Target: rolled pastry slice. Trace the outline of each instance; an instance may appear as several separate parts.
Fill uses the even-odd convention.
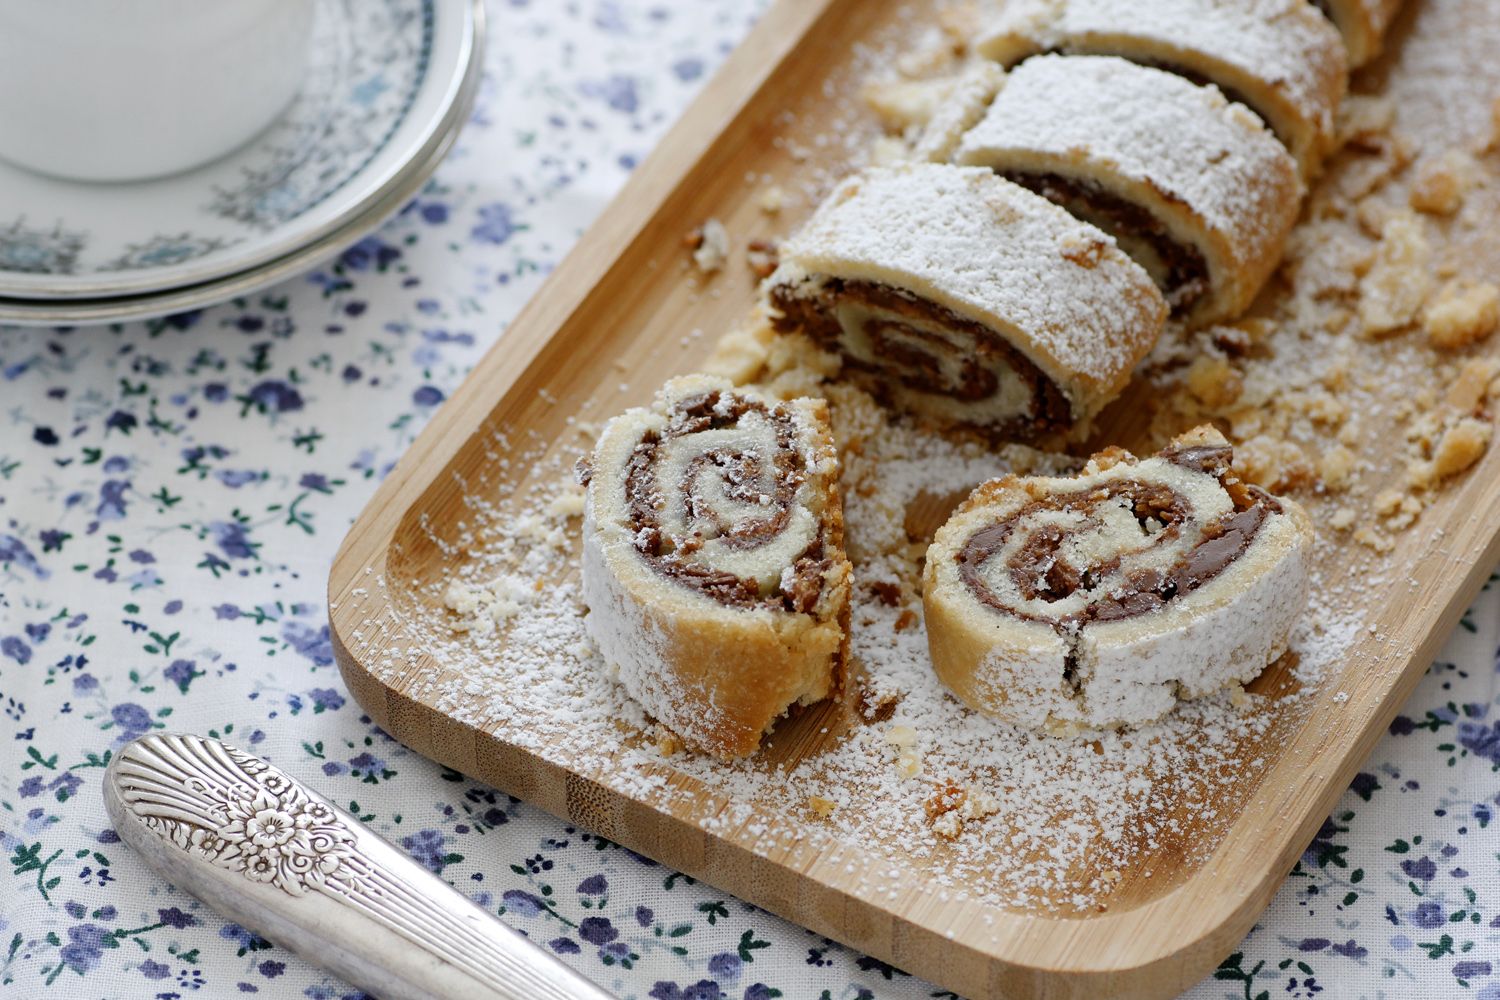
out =
[[[1327,16],[1342,34],[1350,65],[1357,68],[1376,58],[1383,50],[1385,35],[1401,8],[1403,0],[1313,0],[1314,4]]]
[[[801,330],[821,345],[841,353],[849,372],[884,401],[940,423],[973,426],[1006,436],[1027,437],[1079,428],[1118,393],[1160,334],[1167,306],[1148,275],[1119,250],[1111,238],[1028,191],[985,170],[924,163],[870,169],[841,182],[802,229],[781,246],[779,267],[766,282],[775,327],[784,332]]]
[[[1113,55],[1173,72],[1195,82],[1216,84],[1229,100],[1240,102],[1256,112],[1296,158],[1305,177],[1316,175],[1333,141],[1335,113],[1347,87],[1347,61],[1340,33],[1306,0],[1139,0],[1127,4],[1114,0],[1023,0],[1006,4],[974,49],[1008,67],[1038,53]]]
[[[1027,727],[1079,726],[1101,728],[1147,723],[1165,714],[1182,698],[1195,698],[1253,678],[1282,653],[1306,599],[1311,526],[1301,507],[1238,481],[1230,470],[1232,451],[1223,437],[1209,427],[1179,437],[1159,455],[1141,461],[1118,449],[1096,455],[1077,478],[1008,477],[981,485],[938,532],[928,552],[924,572],[924,599],[930,651],[937,676],[973,709]]]
[[[751,753],[774,722],[794,704],[809,704],[829,696],[840,683],[846,651],[851,569],[843,548],[843,515],[838,490],[838,464],[824,402],[805,399],[782,402],[734,388],[727,379],[698,375],[669,380],[651,407],[630,410],[608,422],[592,455],[579,469],[586,488],[582,574],[587,630],[632,697],[686,742],[718,756],[735,757]]]
[[[1016,66],[983,120],[960,141],[957,163],[985,166],[1044,195],[1107,232],[1158,281],[1176,315],[1194,326],[1231,318],[1246,309],[1279,262],[1287,234],[1297,218],[1303,189],[1294,160],[1250,110],[1227,101],[1215,87],[1201,87],[1175,75],[1114,57],[1044,55]]]

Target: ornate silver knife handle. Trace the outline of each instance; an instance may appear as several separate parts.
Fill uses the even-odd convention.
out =
[[[174,884],[200,898],[218,912],[383,1000],[611,1000],[608,994],[493,917],[351,816],[266,762],[217,741],[190,735],[152,734],[129,743],[111,760],[105,780],[105,806],[120,837]]]

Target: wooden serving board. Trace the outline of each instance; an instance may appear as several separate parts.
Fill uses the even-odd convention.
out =
[[[1019,997],[1167,997],[1201,979],[1247,932],[1500,557],[1500,448],[1440,494],[1389,553],[1376,554],[1328,531],[1320,551],[1326,602],[1360,608],[1370,626],[1300,708],[1278,715],[1254,748],[1230,763],[1234,785],[1214,815],[1184,807],[1171,817],[1175,831],[1118,874],[1106,908],[1073,906],[1061,897],[1008,906],[986,900],[982,873],[969,872],[970,890],[933,877],[935,860],[904,856],[899,839],[842,837],[837,815],[823,822],[801,810],[757,806],[748,820],[723,823],[734,786],[660,762],[647,765],[661,782],[623,781],[618,765],[519,739],[518,722],[475,723],[432,692],[463,689],[459,665],[443,660],[426,638],[445,618],[440,588],[472,555],[475,492],[517,493],[577,451],[575,419],[595,422],[647,400],[665,377],[701,366],[717,335],[740,322],[753,301],[754,284],[743,264],[744,238],[787,231],[876,129],[852,96],[861,77],[933,13],[927,0],[780,0],[769,12],[384,482],[340,549],[329,582],[334,647],[346,683],[368,714],[415,750],[767,909],[965,995]],[[1487,133],[1500,74],[1490,63],[1500,31],[1500,9],[1466,0],[1412,2],[1384,61],[1361,77],[1360,87],[1391,96],[1418,155]],[[752,766],[770,768],[812,759],[856,725],[845,706],[829,705],[786,722]],[[1412,397],[1424,350],[1409,334],[1355,359],[1369,399]],[[1359,422],[1365,519],[1372,490],[1401,476],[1399,417],[1376,408]],[[1456,222],[1438,229],[1443,266],[1458,275],[1500,274],[1497,236]],[[723,221],[740,247],[723,273],[706,283],[684,269],[683,235],[710,216]],[[1143,383],[1105,414],[1100,439],[1143,448],[1162,387]],[[1252,687],[1270,704],[1295,683],[1290,664],[1280,663]],[[543,462],[511,462],[494,445],[497,433],[532,444]],[[786,211],[772,220],[759,203],[769,182],[792,195]],[[1335,164],[1324,184],[1350,183],[1357,164]],[[1305,497],[1316,518],[1347,500]],[[1471,195],[1497,210],[1493,184]]]

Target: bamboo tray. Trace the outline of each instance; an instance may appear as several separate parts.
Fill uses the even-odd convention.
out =
[[[794,191],[826,183],[872,127],[847,96],[873,41],[904,38],[931,4],[909,0],[780,0],[734,53],[685,115],[383,483],[345,541],[331,572],[333,645],[347,686],[374,721],[415,750],[745,899],[964,995],[1019,997],[1167,997],[1200,980],[1245,935],[1500,557],[1500,448],[1443,493],[1383,559],[1348,544],[1331,556],[1340,572],[1381,572],[1379,587],[1360,592],[1371,623],[1311,703],[1255,760],[1240,761],[1235,795],[1220,822],[1204,822],[1167,847],[1125,872],[1106,912],[997,906],[927,881],[917,864],[884,884],[870,873],[892,869],[891,854],[829,836],[804,836],[776,815],[708,833],[703,825],[726,807],[724,791],[664,764],[661,794],[624,789],[607,766],[581,765],[567,753],[526,751],[501,724],[481,730],[440,710],[426,681],[451,669],[428,650],[411,622],[443,613],[431,587],[464,561],[455,525],[469,517],[465,489],[522,485],[526,472],[499,460],[489,442],[498,427],[545,445],[565,437],[570,414],[595,421],[646,400],[665,377],[700,365],[717,334],[742,318],[754,287],[737,256],[710,287],[696,287],[682,267],[681,237],[705,218],[718,217],[736,237],[769,232],[756,198],[770,180]],[[1419,143],[1487,130],[1497,77],[1490,44],[1500,37],[1500,10],[1456,0],[1427,0],[1398,23],[1392,54],[1363,80],[1395,98]],[[767,766],[815,754],[840,728],[819,729],[830,709],[794,719],[795,738],[777,739],[762,755]],[[1140,439],[1145,388],[1139,388],[1105,415],[1106,436],[1127,446]],[[1473,266],[1500,273],[1500,237],[1473,231],[1452,238]],[[1378,458],[1392,430],[1372,425],[1366,455]],[[1278,664],[1255,687],[1272,692],[1289,681]],[[801,212],[792,208],[774,226],[784,231]],[[1409,391],[1393,377],[1392,397]]]

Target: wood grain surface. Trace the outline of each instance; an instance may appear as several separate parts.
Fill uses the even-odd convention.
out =
[[[1138,857],[1101,913],[1056,901],[1006,909],[936,883],[915,859],[892,873],[892,846],[806,836],[806,818],[768,812],[755,823],[706,833],[702,824],[726,805],[726,789],[661,765],[673,795],[624,791],[607,767],[579,766],[567,755],[520,749],[502,727],[480,729],[449,718],[425,692],[455,669],[424,649],[419,622],[440,621],[445,612],[433,595],[467,555],[454,544],[473,492],[527,489],[527,470],[498,460],[489,443],[497,430],[561,448],[572,418],[596,421],[648,400],[663,378],[700,366],[715,338],[745,316],[755,289],[740,250],[712,285],[687,279],[681,237],[704,219],[717,216],[738,237],[784,232],[875,128],[849,95],[882,46],[908,38],[930,4],[907,0],[781,0],[764,18],[391,473],[347,537],[329,579],[333,642],[346,683],[360,704],[388,732],[419,752],[754,903],[965,995],[1017,997],[1168,997],[1201,979],[1248,931],[1500,557],[1500,448],[1444,491],[1386,555],[1324,537],[1325,577],[1347,581],[1319,599],[1361,606],[1373,624],[1313,698],[1276,717],[1254,755],[1235,762],[1235,786],[1210,819],[1188,802],[1177,817],[1179,832]],[[1491,64],[1500,11],[1461,0],[1415,2],[1399,23],[1390,54],[1361,77],[1358,88],[1392,97],[1418,154],[1488,129],[1498,74]],[[808,758],[854,723],[845,707],[830,704],[781,726],[759,759],[768,767]],[[1100,440],[1144,447],[1161,386],[1137,384],[1101,421]],[[1442,231],[1444,257],[1473,277],[1500,270],[1496,234],[1456,224]],[[1376,479],[1399,479],[1397,417],[1376,411],[1361,419],[1359,452]],[[1358,363],[1393,401],[1412,394],[1410,344],[1372,344]],[[756,203],[767,180],[808,194],[772,225]],[[1271,702],[1296,682],[1284,662],[1268,671],[1253,687]],[[1359,164],[1335,164],[1323,184],[1339,184]],[[1315,496],[1308,503],[1315,516],[1326,516],[1336,501]]]

